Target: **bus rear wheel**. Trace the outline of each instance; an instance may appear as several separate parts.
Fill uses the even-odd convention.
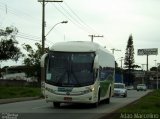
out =
[[[109,97],[105,99],[105,103],[108,104],[110,103],[111,91],[111,90],[110,88]]]
[[[56,108],[59,108],[60,107],[60,103],[58,102],[53,102],[53,106]]]
[[[108,104],[110,103],[110,97],[106,99],[105,98],[105,103]]]

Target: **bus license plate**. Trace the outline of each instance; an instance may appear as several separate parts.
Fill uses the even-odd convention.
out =
[[[64,100],[68,101],[72,101],[72,97],[64,97]]]

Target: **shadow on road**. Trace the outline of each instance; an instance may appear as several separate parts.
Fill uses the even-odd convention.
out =
[[[89,104],[75,103],[61,103],[61,106],[58,108],[56,109],[93,109],[91,108],[95,109],[96,108],[93,104]],[[97,108],[103,106],[105,104],[106,105],[108,105],[104,103],[106,102],[102,101],[101,101],[98,106]],[[54,108],[54,107],[55,106],[51,107]]]

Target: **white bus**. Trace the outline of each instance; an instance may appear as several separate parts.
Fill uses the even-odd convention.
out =
[[[42,91],[44,95],[47,102],[53,102],[54,107],[60,107],[60,103],[88,103],[92,104],[96,107],[98,106],[99,102],[103,100],[107,103],[111,102],[110,101],[110,98],[113,94],[114,83],[115,73],[115,60],[113,55],[107,50],[96,43],[83,41],[69,41],[71,42],[67,42],[57,43],[51,47],[48,53],[43,55],[41,59],[42,79]]]

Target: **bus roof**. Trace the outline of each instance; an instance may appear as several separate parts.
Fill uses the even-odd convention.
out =
[[[102,47],[98,44],[93,42],[87,41],[67,41],[69,42],[64,42],[56,43],[49,49],[52,51],[62,51],[63,53],[63,51],[67,52],[65,51],[70,52],[94,52],[98,50],[99,49],[105,50],[106,53],[107,51],[110,55],[110,52],[106,49]]]

